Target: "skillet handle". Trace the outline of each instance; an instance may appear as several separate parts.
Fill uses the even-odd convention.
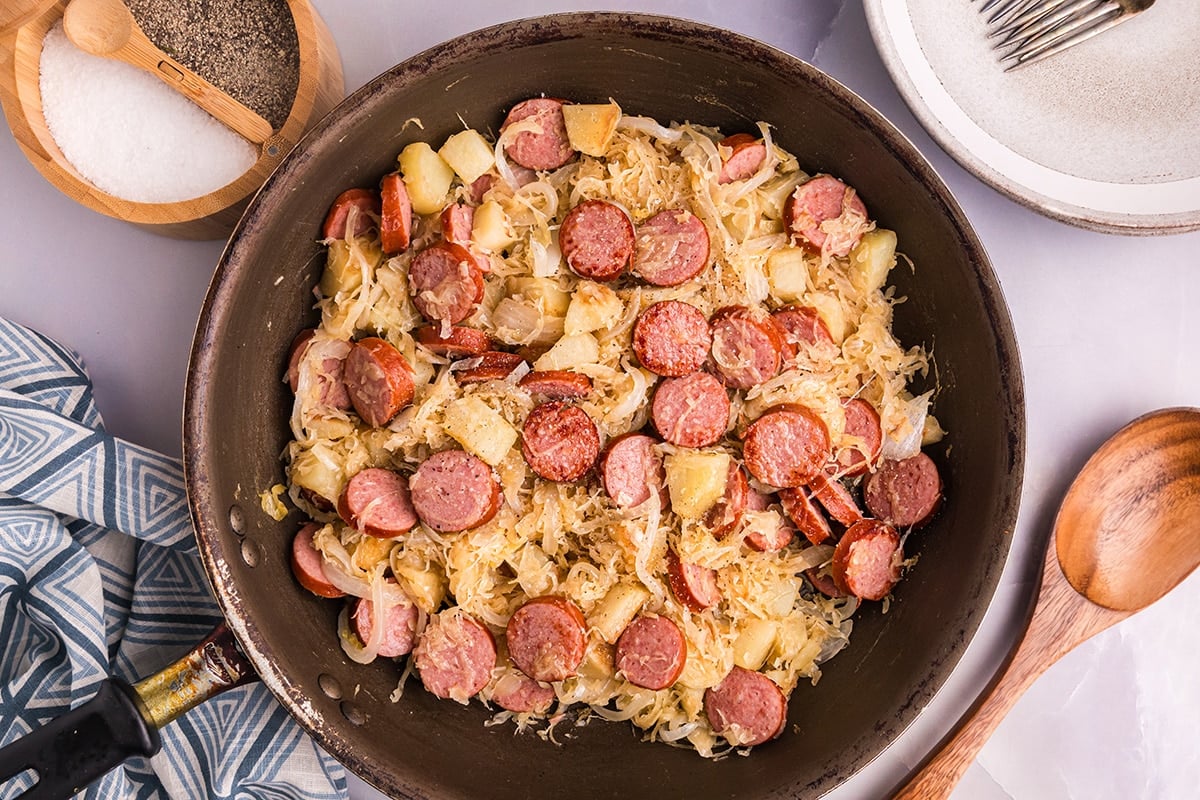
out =
[[[153,756],[160,748],[158,729],[205,700],[258,677],[223,621],[193,650],[173,664],[133,686],[117,678],[106,678],[94,698],[0,749],[0,784],[32,769],[38,783],[18,797],[24,800],[66,800],[131,756]]]

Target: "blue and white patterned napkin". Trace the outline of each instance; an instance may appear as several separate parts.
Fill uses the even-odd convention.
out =
[[[107,435],[93,401],[90,380],[77,357],[50,339],[0,317],[0,745],[7,744],[33,728],[90,698],[109,673],[133,682],[170,664],[198,643],[220,618],[196,551],[179,462]],[[300,729],[262,684],[254,683],[232,690],[196,708],[161,731],[162,749],[155,757],[132,759],[78,795],[90,800],[236,798],[262,797],[318,800],[346,797],[345,771]],[[18,780],[0,788],[0,798],[16,797],[27,786]]]

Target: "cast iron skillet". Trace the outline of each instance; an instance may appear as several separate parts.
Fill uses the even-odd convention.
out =
[[[265,684],[322,745],[355,772],[389,794],[411,798],[816,797],[870,761],[905,728],[948,677],[984,615],[1008,551],[1019,499],[1024,449],[1023,385],[1010,318],[983,248],[944,184],[910,143],[866,103],[813,67],[745,37],[690,22],[642,15],[571,14],[508,23],[455,39],[402,63],[355,93],[302,140],[252,202],[221,259],[198,325],[187,383],[184,454],[188,493],[201,554],[229,626]],[[756,119],[773,123],[776,138],[809,172],[828,171],[854,185],[881,226],[894,229],[917,270],[898,265],[890,277],[906,301],[896,309],[895,331],[904,343],[930,346],[936,358],[936,413],[950,436],[936,451],[949,496],[936,522],[908,539],[920,562],[898,587],[887,615],[871,603],[856,621],[851,646],[826,665],[819,686],[800,685],[790,699],[789,727],[781,739],[757,748],[750,757],[709,762],[686,750],[640,742],[632,726],[598,722],[579,729],[560,727],[557,745],[507,727],[485,727],[486,709],[437,700],[411,681],[399,703],[390,702],[400,668],[387,659],[365,667],[346,660],[335,637],[338,602],[319,599],[297,586],[289,568],[290,541],[301,523],[296,513],[278,523],[259,510],[257,493],[284,480],[280,455],[287,440],[291,395],[281,378],[293,334],[316,321],[311,292],[325,260],[318,229],[331,200],[347,187],[375,185],[411,140],[441,141],[464,124],[493,133],[513,103],[540,93],[582,102],[616,99],[627,113],[719,125],[726,132],[753,131]],[[210,644],[209,661],[229,663],[237,657]],[[246,668],[234,663],[230,683]]]

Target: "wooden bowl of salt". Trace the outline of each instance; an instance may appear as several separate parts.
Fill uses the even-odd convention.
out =
[[[19,0],[0,14],[0,103],[19,146],[33,165],[64,194],[87,207],[162,235],[186,239],[215,239],[227,237],[250,198],[306,129],[345,96],[340,58],[330,32],[307,0],[207,0],[202,14],[200,0],[124,0],[141,28],[156,45],[271,123],[273,134],[261,144],[253,144],[219,123],[162,81],[129,65],[82,53],[67,41],[60,24],[69,0]],[[228,5],[230,13],[213,12],[213,5]]]

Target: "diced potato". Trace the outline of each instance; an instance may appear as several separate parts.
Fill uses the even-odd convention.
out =
[[[700,517],[714,505],[725,493],[731,456],[724,453],[679,450],[665,457],[665,473],[673,510],[682,517],[696,519]]]
[[[771,295],[783,302],[788,303],[799,301],[805,294],[808,288],[808,268],[803,250],[796,247],[786,247],[772,253],[767,259],[766,268]]]
[[[614,585],[592,611],[588,618],[589,627],[594,628],[607,643],[614,643],[638,612],[650,596],[650,592],[640,584],[621,582]]]
[[[427,613],[434,613],[442,603],[446,593],[447,585],[446,579],[440,567],[436,564],[426,562],[414,554],[407,554],[393,560],[393,572],[399,585],[418,607]]]
[[[569,142],[573,148],[587,155],[599,157],[605,154],[621,116],[621,109],[614,101],[606,104],[567,104],[563,106],[563,116]]]
[[[289,477],[292,483],[301,488],[309,490],[331,501],[336,501],[340,496],[343,486],[343,473],[327,460],[319,458],[311,449],[300,453],[293,459],[289,469]]]
[[[564,332],[569,335],[608,329],[618,321],[624,312],[624,304],[620,298],[612,289],[599,283],[584,280],[580,282],[570,300],[564,323]]]
[[[742,630],[733,644],[735,664],[748,670],[757,671],[767,659],[775,642],[777,629],[776,622],[760,619],[751,619],[743,625]]]
[[[451,135],[438,151],[438,155],[448,164],[465,184],[469,185],[493,167],[495,163],[494,151],[481,134],[472,128]]]
[[[801,181],[801,175],[794,173],[789,175],[775,178],[764,184],[760,191],[764,216],[770,219],[782,219],[787,199],[792,195]]]
[[[836,297],[828,294],[820,293],[814,293],[807,298],[811,304],[818,312],[825,323],[834,342],[839,344],[844,340],[847,333],[847,325],[842,305]]]
[[[865,292],[871,292],[882,288],[886,281],[888,273],[896,262],[896,252],[897,238],[895,232],[885,229],[877,229],[864,234],[849,256],[851,281],[858,290]]]
[[[536,370],[567,370],[581,364],[596,364],[599,359],[599,346],[596,338],[589,333],[579,333],[579,334],[563,336],[544,354],[533,363]]]
[[[474,214],[472,232],[472,243],[477,247],[487,252],[498,253],[510,246],[516,239],[507,216],[500,204],[492,200],[487,200],[477,207]]]
[[[548,278],[526,277],[514,277],[508,279],[507,285],[510,295],[520,295],[535,302],[540,300],[543,311],[547,314],[557,317],[564,317],[568,310],[572,296],[562,289],[555,280]]]
[[[446,204],[446,197],[454,177],[454,171],[426,142],[413,142],[400,151],[399,166],[414,211],[419,214],[432,214],[440,212]]]
[[[352,292],[362,284],[362,269],[365,262],[370,275],[382,261],[383,255],[379,245],[360,238],[352,244],[344,240],[334,240],[328,247],[326,263],[320,282],[320,290],[325,297],[333,297],[341,292]]]
[[[518,434],[505,418],[477,397],[467,396],[454,401],[446,407],[443,429],[469,452],[477,456],[493,467],[502,460],[516,442]]]
[[[382,539],[364,535],[355,546],[352,557],[353,563],[360,569],[367,571],[371,570],[376,564],[387,559],[395,541],[390,539]]]

